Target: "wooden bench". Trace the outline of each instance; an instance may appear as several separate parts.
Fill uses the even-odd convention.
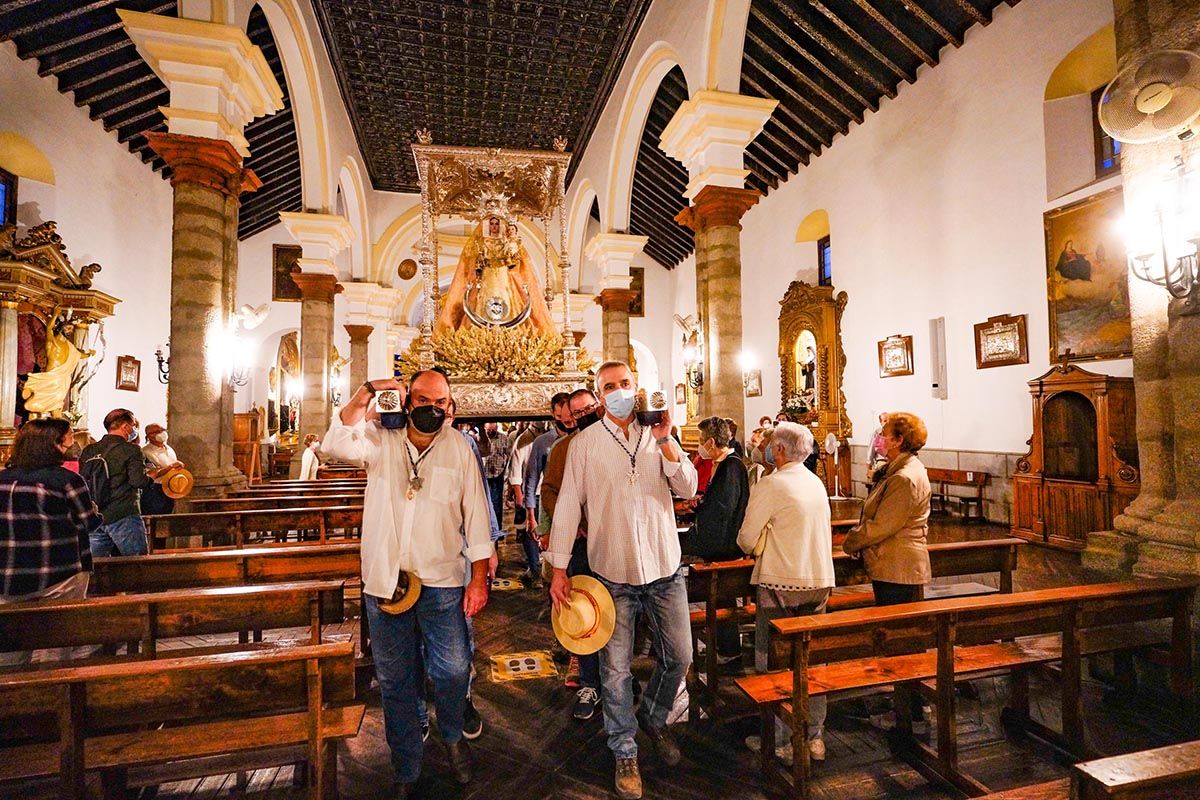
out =
[[[281,509],[342,506],[362,505],[363,493],[303,494],[269,495],[265,497],[247,496],[224,498],[202,498],[189,501],[189,511],[197,512],[212,511],[238,511],[255,510],[268,508]]]
[[[365,490],[365,483],[347,484],[340,482],[322,482],[302,486],[263,484],[252,485],[229,492],[225,497],[253,497],[276,496],[347,494],[363,494]]]
[[[321,644],[321,625],[343,621],[344,580],[330,580],[216,588],[182,589],[160,592],[65,600],[40,600],[0,605],[0,652],[102,645],[111,654],[124,644],[127,658],[157,658],[159,641],[190,636],[237,633],[241,645],[251,640],[261,641],[263,630],[308,628],[308,644]],[[196,654],[196,650],[167,650],[170,655]]]
[[[810,696],[895,685],[898,722],[894,743],[899,754],[930,779],[941,781],[972,797],[989,793],[986,787],[959,771],[957,759],[955,679],[997,671],[1013,671],[1013,695],[1004,718],[1010,727],[1035,735],[1076,758],[1088,757],[1082,721],[1081,676],[1083,656],[1171,643],[1171,683],[1177,695],[1192,697],[1192,603],[1200,578],[1176,579],[1162,578],[1041,590],[1007,595],[945,599],[776,620],[772,622],[775,658],[792,664],[792,670],[745,677],[736,682],[761,711],[763,767],[767,776],[781,774],[774,760],[774,721],[777,716],[793,728],[794,761],[790,777],[796,797],[809,796],[808,705]],[[1062,663],[1062,734],[1032,720],[1029,713],[1028,668],[1054,661]],[[932,750],[912,737],[908,698],[916,683],[933,679],[937,711],[937,749]],[[1136,625],[1167,620],[1168,626]]]
[[[984,796],[981,800],[1068,800],[1070,789],[1070,778],[1065,778],[1049,782],[1012,789]]]
[[[348,465],[320,465],[317,470],[317,479],[341,479],[366,478],[366,472],[364,469],[355,467]]]
[[[932,488],[931,499],[931,510],[936,513],[945,513],[947,503],[952,500],[961,503],[963,522],[987,522],[984,510],[984,490],[990,480],[990,474],[986,472],[936,468],[927,468],[928,478]],[[965,487],[976,490],[974,495],[960,495],[947,492],[950,486]],[[972,505],[977,509],[974,517],[970,512]]]
[[[177,549],[191,549],[217,546],[240,547],[268,540],[285,541],[291,538],[322,543],[332,539],[361,538],[363,506],[359,505],[286,509],[269,509],[201,512],[145,516],[149,553],[167,550],[173,539]]]
[[[689,709],[689,721],[698,721],[699,708],[714,705],[719,692],[720,670],[715,644],[717,625],[731,623],[742,624],[753,622],[756,611],[754,600],[756,589],[750,582],[754,564],[752,558],[695,565],[689,567],[687,584],[689,604],[704,603],[705,609],[690,612],[693,647],[693,666],[689,673],[689,695],[694,701]],[[928,547],[932,573],[935,578],[967,576],[988,573],[999,573],[999,592],[1012,593],[1012,576],[1017,566],[1017,548],[1024,545],[1023,540],[1006,537],[999,539],[935,544]],[[850,587],[870,581],[862,561],[837,551],[833,556],[837,587]],[[827,604],[828,612],[873,606],[875,601],[872,590],[834,591]],[[974,582],[947,586],[931,587],[925,592],[942,596],[958,596],[995,591]],[[704,657],[699,654],[699,642],[706,644]]]
[[[353,651],[349,642],[123,663],[0,673],[0,782],[59,775],[59,797],[86,800],[85,773],[100,770],[108,796],[123,796],[126,784],[139,784],[135,769],[148,767],[157,775],[149,783],[185,778],[303,762],[311,799],[336,797],[336,741],[357,735],[366,707],[355,700]]]

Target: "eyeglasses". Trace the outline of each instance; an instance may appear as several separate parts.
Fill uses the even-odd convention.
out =
[[[583,409],[577,411],[571,412],[572,419],[577,419],[595,412],[602,408],[602,404],[597,402]]]

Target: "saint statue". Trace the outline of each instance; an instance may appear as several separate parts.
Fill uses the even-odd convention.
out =
[[[435,325],[435,332],[441,333],[468,327],[515,327],[528,324],[541,333],[554,334],[556,330],[530,258],[520,239],[515,222],[491,215],[478,225],[465,246]]]
[[[76,369],[81,360],[93,354],[92,351],[81,352],[71,340],[70,335],[73,331],[73,325],[65,319],[57,324],[58,309],[54,310],[48,326],[45,347],[47,359],[46,369],[42,372],[29,374],[22,391],[26,411],[39,416],[57,414],[63,411]]]

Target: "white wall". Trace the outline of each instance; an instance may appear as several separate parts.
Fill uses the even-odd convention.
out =
[[[172,213],[171,186],[88,115],[57,89],[56,80],[38,77],[36,61],[20,60],[11,42],[0,42],[0,130],[15,131],[32,142],[49,160],[55,172],[55,186],[22,180],[19,186],[19,223],[31,224],[54,219],[72,262],[78,267],[93,262],[103,265],[92,286],[123,300],[104,327],[108,353],[89,387],[88,417],[92,434],[100,435],[103,416],[114,407],[131,408],[143,424],[165,421],[166,388],[156,380],[155,347],[168,338]],[[116,357],[129,354],[142,361],[139,391],[116,390]]]

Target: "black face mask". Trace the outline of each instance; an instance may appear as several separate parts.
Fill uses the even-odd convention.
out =
[[[600,420],[602,412],[597,410],[576,418],[575,421],[578,429],[583,430],[594,423]]]
[[[446,418],[446,411],[435,406],[427,405],[409,408],[408,419],[421,434],[434,434],[440,430]]]
[[[567,434],[572,432],[576,429],[574,425],[569,426],[565,423],[559,420],[554,420],[554,423],[559,432],[563,434]]]

